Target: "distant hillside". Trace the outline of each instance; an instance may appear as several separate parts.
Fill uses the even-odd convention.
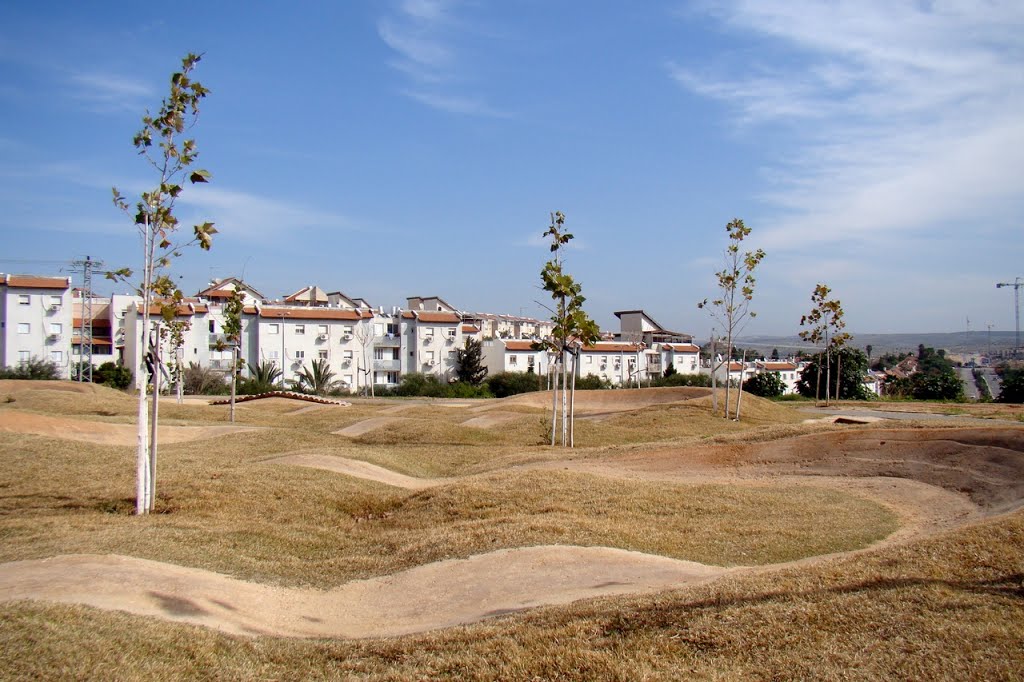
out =
[[[1015,344],[1015,331],[992,331],[991,336],[987,330],[981,331],[942,333],[913,333],[887,334],[853,333],[852,345],[863,350],[868,345],[872,345],[872,357],[886,353],[905,352],[916,352],[919,344],[953,353],[987,353],[990,342],[993,353],[1012,350]],[[803,341],[797,336],[749,336],[738,338],[735,344],[741,347],[762,350],[769,354],[776,347],[782,355],[799,350],[812,351],[813,347]]]

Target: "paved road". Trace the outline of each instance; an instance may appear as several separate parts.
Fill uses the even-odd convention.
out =
[[[851,417],[873,417],[890,420],[948,420],[961,421],[972,418],[966,415],[949,415],[921,412],[903,412],[854,408],[818,407],[800,408],[800,411],[820,415],[843,415]]]
[[[973,372],[972,368],[963,367],[956,369],[963,383],[965,396],[970,400],[977,400],[981,397],[972,373]]]

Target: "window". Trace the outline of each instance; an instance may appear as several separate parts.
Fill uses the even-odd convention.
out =
[[[300,361],[304,359],[304,350],[297,350],[294,354],[296,360]]]
[[[346,361],[351,361],[353,358],[353,351],[349,350],[347,350],[343,352],[343,359]]]
[[[62,334],[62,323],[50,323],[49,327],[49,331],[50,335],[58,335],[58,336]]]
[[[457,363],[457,351],[448,351],[448,364],[453,365]]]
[[[31,299],[30,295],[24,294],[18,296],[18,301],[19,305],[30,305],[30,301]]]
[[[424,336],[430,338],[434,337],[434,329],[435,328],[429,327],[424,330]]]
[[[50,306],[54,306],[59,307],[62,305],[62,298],[59,296],[50,296]]]
[[[31,327],[30,323],[18,323],[18,334],[22,335],[26,335],[31,333]]]
[[[319,350],[318,351],[318,358],[324,360],[328,359],[328,351],[325,349],[321,349]]]
[[[279,358],[279,354],[277,350],[271,350],[266,352],[267,359],[276,360]]]
[[[593,357],[589,355],[585,356],[585,364],[590,365],[591,365],[593,361]]]
[[[433,351],[428,351],[426,354],[426,364],[431,365],[433,365],[435,360]]]
[[[343,327],[343,333],[348,335],[352,335],[354,331],[354,330],[353,326],[349,325],[347,325]]]
[[[454,339],[455,338],[457,333],[456,328],[452,327],[453,328],[448,328],[447,331],[449,337]]]
[[[305,325],[303,324],[296,324],[295,327],[295,334],[298,335],[304,335],[305,333]]]
[[[509,365],[513,367],[517,366],[518,363],[518,359],[517,355],[512,354],[514,355],[509,356]]]
[[[353,385],[353,375],[347,374],[349,375],[343,375],[342,380],[343,384],[348,387]]]
[[[279,324],[273,323],[268,325],[268,334],[275,335],[280,334],[280,329]]]
[[[208,331],[212,334],[216,332],[216,326],[215,320],[211,319],[208,322]]]
[[[532,369],[534,368],[535,364],[535,357],[533,356],[528,356],[527,361],[528,367]]]
[[[374,324],[374,332],[375,336],[382,336],[384,333],[385,327],[384,323],[378,323],[380,322]],[[351,328],[347,328],[345,333],[349,333]]]
[[[328,325],[324,324],[322,325],[318,325],[317,328],[317,332],[318,334],[327,335],[328,333]]]
[[[18,353],[20,363],[28,363],[31,359],[31,351],[23,350]]]
[[[63,363],[63,355],[62,351],[51,351],[50,356],[51,361],[59,365]]]

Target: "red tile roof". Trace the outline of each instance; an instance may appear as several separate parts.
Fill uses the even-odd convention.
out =
[[[504,342],[507,351],[534,351],[533,345],[535,342],[527,340],[509,340]]]
[[[641,349],[639,344],[621,343],[601,343],[597,345],[584,346],[581,350],[588,353],[608,353],[627,352],[634,353]]]
[[[786,362],[765,362],[763,363],[759,363],[765,370],[772,371],[793,371],[797,369],[797,367],[794,363]]]
[[[52,289],[67,290],[70,286],[70,279],[65,277],[46,277],[26,275],[6,275],[4,279],[5,284],[12,287],[31,288]]]
[[[699,353],[699,347],[693,344],[665,344],[663,347],[671,349],[675,352],[688,353]]]
[[[360,311],[343,309],[291,307],[287,308],[265,308],[260,309],[260,317],[268,319],[305,320],[356,320],[372,318],[372,314],[368,311]]]
[[[437,312],[431,312],[419,311],[415,313],[417,318],[420,322],[431,323],[444,323],[455,324],[461,322],[461,317],[455,313]]]

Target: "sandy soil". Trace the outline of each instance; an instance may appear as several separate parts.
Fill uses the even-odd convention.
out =
[[[0,431],[27,433],[77,441],[96,443],[106,445],[135,445],[137,436],[137,427],[133,424],[119,424],[54,417],[11,410],[2,410],[0,414]],[[257,427],[229,426],[158,426],[159,442],[168,443],[177,443],[207,438],[212,438],[231,433],[255,430]]]
[[[211,572],[116,555],[69,555],[48,559],[13,562],[0,565],[0,600],[27,598],[88,605],[210,627],[236,634],[342,638],[392,636],[461,624],[541,605],[562,604],[583,598],[649,591],[712,579],[727,571],[694,563],[610,548],[543,546],[508,550],[430,564],[385,577],[350,582],[328,591],[280,588],[249,583]]]
[[[430,564],[389,576],[348,583],[328,591],[287,589],[249,583],[206,571],[119,556],[78,555],[0,564],[0,600],[29,598],[78,603],[208,626],[234,633],[289,636],[356,637],[397,635],[460,624],[539,605],[566,603],[580,598],[682,587],[742,570],[771,571],[783,565],[730,570],[614,549],[548,546],[521,548]],[[727,444],[625,451],[604,460],[569,460],[531,465],[585,471],[613,477],[703,482],[724,480],[744,486],[774,481],[842,488],[886,504],[900,516],[901,530],[878,544],[891,544],[1020,507],[1024,501],[1024,429],[1012,427],[902,429],[871,426],[756,443]],[[22,414],[0,410],[0,427],[112,443],[135,427]],[[315,452],[301,452],[267,461],[325,469],[410,489],[434,486],[440,481],[408,477],[368,463]],[[640,403],[657,404],[683,399],[705,389],[655,389],[657,395],[637,394]],[[168,439],[202,437],[233,427],[169,427]],[[622,390],[612,399],[584,399],[585,408],[601,412],[630,405]],[[403,418],[381,417],[357,423],[339,432],[354,436]],[[828,559],[817,557],[796,562],[801,564]],[[529,404],[521,400],[495,404]]]
[[[265,460],[270,463],[301,466],[330,471],[410,490],[418,490],[439,485],[452,479],[428,479],[411,477],[362,461],[333,455],[310,452],[301,452]]]
[[[492,428],[507,423],[523,416],[521,413],[503,411],[499,410],[492,410],[483,414],[471,418],[465,421],[461,422],[462,426],[481,428]]]
[[[356,437],[383,427],[409,419],[402,417],[374,417],[372,418],[360,421],[342,429],[332,432],[337,435],[341,435],[351,437]]]

